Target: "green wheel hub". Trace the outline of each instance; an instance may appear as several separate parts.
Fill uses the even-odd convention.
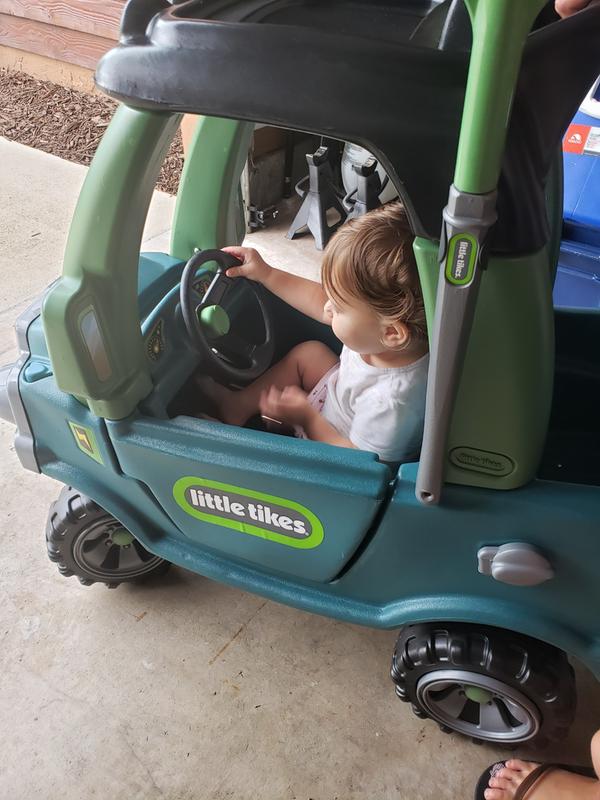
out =
[[[124,528],[118,528],[112,532],[110,537],[113,544],[123,547],[129,545],[134,541],[134,537],[129,531]]]
[[[481,705],[486,704],[491,702],[494,694],[479,687],[473,686],[465,686],[464,691],[466,697],[471,700]]]

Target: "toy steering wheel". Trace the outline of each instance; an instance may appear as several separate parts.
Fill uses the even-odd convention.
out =
[[[225,273],[227,269],[243,263],[229,253],[217,249],[200,251],[190,258],[183,271],[180,288],[180,300],[183,317],[191,342],[220,379],[233,383],[245,383],[259,377],[270,365],[274,351],[273,324],[263,288],[260,284],[244,278],[229,278]],[[264,325],[265,337],[262,343],[254,344],[231,332],[229,317],[222,303],[232,286],[241,283],[253,293],[257,301]],[[218,264],[218,269],[206,292],[202,296],[194,287],[194,281],[199,267],[212,260]]]

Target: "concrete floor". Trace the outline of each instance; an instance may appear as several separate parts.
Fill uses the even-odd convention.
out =
[[[12,427],[0,424],[0,576],[0,742],[0,800],[79,800],[93,798],[117,800],[225,800],[364,800],[470,800],[477,775],[504,751],[441,733],[433,722],[417,720],[394,696],[387,670],[395,634],[360,628],[296,611],[174,568],[165,578],[145,586],[122,586],[112,592],[99,584],[85,589],[74,578],[64,579],[47,559],[43,531],[48,507],[61,489],[53,480],[23,470],[14,455]],[[0,236],[0,363],[14,358],[12,324],[18,313],[58,274],[68,225],[86,169],[0,139],[0,205],[4,213]],[[600,689],[586,671],[579,669],[580,712],[569,742],[534,756],[562,761],[587,762],[587,740],[600,721]],[[156,245],[169,227],[172,198],[156,196],[145,237]],[[287,250],[290,265],[314,271],[314,253],[309,238]],[[283,262],[280,232],[251,237],[267,256]]]

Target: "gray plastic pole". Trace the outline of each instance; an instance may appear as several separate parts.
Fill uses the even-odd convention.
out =
[[[443,228],[440,249],[440,274],[436,299],[435,317],[429,369],[424,434],[416,490],[417,499],[424,504],[436,504],[440,501],[446,463],[446,447],[457,390],[473,320],[481,275],[486,260],[484,243],[490,228],[496,220],[496,191],[480,195],[464,193],[451,186],[447,206],[443,213]]]

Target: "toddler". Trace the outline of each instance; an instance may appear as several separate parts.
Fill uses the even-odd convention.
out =
[[[249,386],[235,392],[213,383],[210,392],[223,422],[242,425],[259,410],[266,417],[294,426],[297,435],[343,447],[352,447],[376,453],[380,460],[394,465],[418,456],[422,435],[428,362],[428,350],[425,314],[412,246],[413,239],[400,204],[396,201],[343,225],[331,239],[323,255],[322,285],[273,268],[253,249],[241,247],[223,248],[244,263],[227,271],[228,277],[242,276],[260,283],[301,312],[330,326],[343,345],[340,357],[319,341],[307,341],[297,346]]]

